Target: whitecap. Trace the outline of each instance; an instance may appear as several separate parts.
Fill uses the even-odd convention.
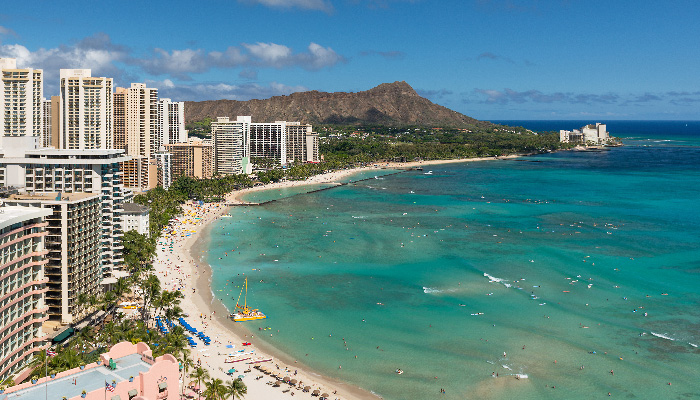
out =
[[[434,288],[424,287],[423,288],[424,293],[428,294],[433,293],[439,293],[442,291]]]
[[[661,334],[653,332],[650,332],[653,336],[669,340],[674,341],[675,341],[675,339],[668,336],[666,335],[668,334]]]

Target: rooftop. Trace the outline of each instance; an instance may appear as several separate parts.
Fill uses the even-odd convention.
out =
[[[100,194],[90,193],[81,193],[83,192],[76,193],[52,192],[54,193],[30,194],[14,194],[9,196],[8,200],[40,201],[77,201],[95,197],[100,197]]]
[[[148,372],[151,366],[145,362],[141,360],[141,354],[131,354],[115,360],[117,368],[112,370],[104,366],[88,369],[41,384],[34,385],[30,387],[10,394],[7,398],[13,398],[17,397],[23,400],[46,400],[48,392],[52,395],[48,398],[56,399],[64,396],[69,399],[76,396],[80,396],[82,391],[90,392],[96,390],[105,388],[105,382],[111,383],[113,381],[119,382],[127,380],[132,376],[138,376],[140,372]]]
[[[123,203],[123,210],[122,214],[127,213],[147,213],[149,210],[149,208],[145,206],[135,203]]]
[[[0,229],[10,226],[16,223],[30,219],[49,216],[53,212],[49,209],[44,209],[32,207],[12,206],[4,206],[0,208]]]

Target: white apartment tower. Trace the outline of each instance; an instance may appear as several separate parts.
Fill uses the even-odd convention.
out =
[[[273,123],[250,123],[249,143],[248,141],[250,159],[253,160],[257,158],[261,158],[273,160],[280,165],[287,165],[287,121],[277,121]]]
[[[287,143],[286,150],[287,154],[286,158],[288,163],[297,162],[318,162],[318,135],[312,132],[312,125],[308,124],[302,124],[299,122],[286,122],[286,138]]]
[[[158,101],[158,111],[160,120],[158,125],[161,144],[164,145],[178,143],[187,143],[188,135],[185,129],[184,108],[184,102],[173,102],[168,98],[163,98]]]
[[[154,88],[147,88],[144,83],[132,83],[126,94],[125,108],[126,140],[126,149],[128,155],[137,156],[144,156],[150,158],[152,154],[158,150],[162,144],[161,139],[158,134],[159,130],[158,105],[158,90]]]
[[[161,186],[165,189],[168,189],[172,184],[172,155],[163,146],[161,149],[154,153],[154,156],[157,169],[157,184]]]
[[[42,130],[43,106],[42,102],[43,92],[43,71],[39,69],[17,69],[15,58],[0,58],[0,68],[2,83],[2,94],[0,98],[0,127],[2,136],[41,136]]]
[[[60,69],[60,78],[59,148],[66,149],[113,149],[113,102],[112,91],[113,83],[111,78],[99,77],[91,77],[91,69]]]
[[[245,152],[244,133],[243,123],[239,121],[230,121],[228,117],[218,117],[216,122],[212,122],[211,127],[212,137],[214,145],[214,171],[219,174],[226,175],[245,173],[247,168],[247,158],[244,157]]]
[[[52,118],[52,104],[51,100],[43,99],[42,98],[43,117],[41,138],[40,142],[42,147],[47,147],[51,146],[51,140]]]

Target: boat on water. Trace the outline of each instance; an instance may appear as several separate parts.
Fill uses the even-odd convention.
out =
[[[266,315],[257,309],[249,308],[247,305],[247,277],[244,282],[244,286],[241,290],[241,292],[239,295],[235,309],[236,312],[229,315],[229,317],[235,322],[240,322],[256,320],[265,319]],[[240,306],[240,297],[245,289],[244,304]]]

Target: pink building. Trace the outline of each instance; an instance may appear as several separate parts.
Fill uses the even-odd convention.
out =
[[[169,354],[154,358],[148,345],[144,343],[133,344],[129,342],[122,342],[113,346],[108,352],[101,355],[99,362],[59,373],[54,377],[41,378],[35,383],[26,383],[8,388],[0,396],[0,400],[9,400],[15,398],[26,400],[64,399],[73,400],[175,400],[179,398],[179,362],[175,357]]]
[[[45,296],[47,279],[44,274],[45,256],[47,252],[44,247],[44,238],[47,234],[45,217],[51,214],[51,210],[29,207],[6,207],[0,207],[0,380],[4,380],[26,367],[34,354],[46,347],[46,335],[42,329],[42,323],[48,318],[46,314]]]

